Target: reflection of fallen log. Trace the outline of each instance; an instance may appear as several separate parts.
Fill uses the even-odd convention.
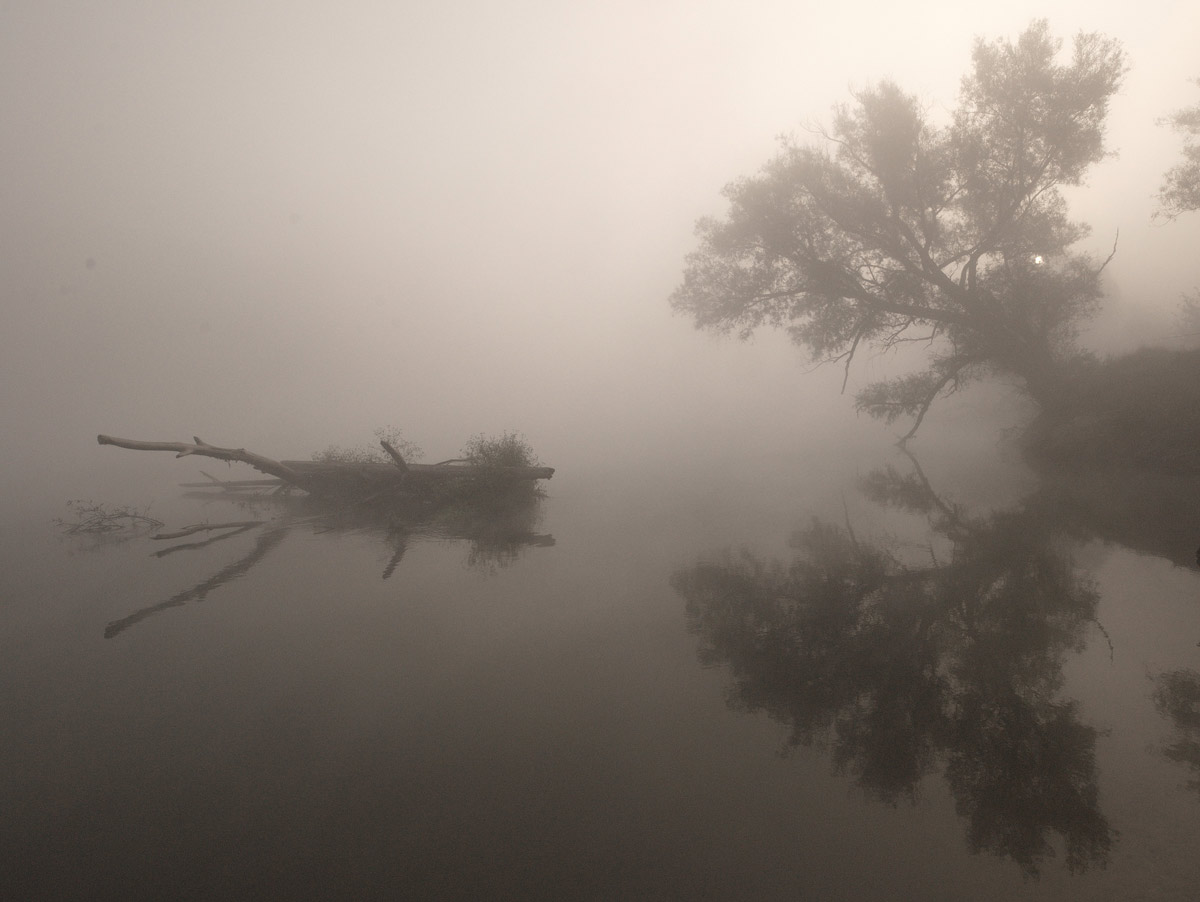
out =
[[[140,621],[164,610],[184,605],[191,601],[204,599],[209,592],[235,579],[242,577],[282,541],[288,531],[287,525],[264,532],[258,539],[252,550],[245,556],[221,569],[218,573],[187,590],[178,593],[165,601],[141,609],[123,618],[110,622],[104,632],[105,638],[111,638]]]
[[[484,473],[516,481],[550,479],[556,471],[551,467],[480,467],[465,461],[454,460],[436,464],[424,464],[408,463],[404,473],[392,464],[379,462],[297,461],[282,461],[281,464],[293,470],[303,478],[316,480],[348,478],[370,481],[394,481],[405,476],[434,479],[459,479],[475,477]]]
[[[208,547],[221,541],[235,537],[255,528],[257,525],[247,525],[201,541],[174,545],[153,553],[153,557],[160,558],[179,551],[193,551]]]
[[[232,462],[242,462],[276,479],[227,482],[214,479],[206,486],[221,487],[288,484],[315,494],[361,494],[364,490],[387,491],[396,488],[412,489],[435,483],[476,478],[505,482],[533,481],[552,478],[555,468],[536,466],[477,466],[468,461],[456,460],[427,465],[405,463],[385,441],[381,443],[394,462],[306,461],[277,461],[245,450],[213,446],[196,437],[193,444],[131,440],[99,434],[97,443],[135,450],[173,451],[179,457],[196,455]]]
[[[469,543],[467,565],[492,571],[511,565],[527,547],[554,547],[554,535],[536,532],[542,495],[537,492],[519,492],[488,496],[475,494],[440,503],[435,499],[421,498],[382,507],[367,503],[373,496],[330,506],[325,499],[281,495],[261,500],[283,507],[283,517],[272,525],[258,520],[184,527],[167,536],[180,537],[208,530],[226,530],[219,535],[196,543],[176,545],[153,554],[159,558],[177,551],[201,549],[261,527],[266,527],[250,551],[203,581],[159,603],[149,605],[107,625],[104,636],[111,638],[152,615],[205,598],[210,592],[227,583],[245,576],[294,528],[306,525],[318,532],[365,531],[378,534],[392,549],[382,575],[385,581],[393,576],[414,541],[455,539]],[[203,484],[221,490],[227,483],[215,481]],[[239,505],[248,500],[236,493],[230,499]],[[315,510],[322,511],[314,515],[297,517],[292,514]]]
[[[164,532],[153,535],[152,540],[168,540],[180,538],[200,532],[230,529],[240,530],[251,527],[260,525],[265,521],[259,520],[252,521],[242,521],[214,524],[199,524],[186,527],[170,532]]]

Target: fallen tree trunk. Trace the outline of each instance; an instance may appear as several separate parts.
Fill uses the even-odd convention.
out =
[[[304,477],[282,463],[242,449],[232,449],[216,447],[204,442],[198,437],[193,437],[194,444],[163,442],[150,442],[117,438],[101,434],[96,438],[100,445],[110,445],[132,450],[171,451],[176,452],[176,458],[193,455],[204,456],[220,460],[243,462],[262,472],[302,488],[307,488]]]
[[[404,463],[394,449],[384,446],[394,462],[300,461],[277,461],[245,450],[212,446],[195,436],[194,444],[132,440],[98,435],[98,443],[132,450],[171,451],[178,457],[201,456],[232,462],[242,462],[285,483],[315,494],[360,492],[368,488],[376,490],[417,486],[443,480],[460,480],[481,477],[506,481],[533,481],[552,478],[555,468],[542,466],[508,467],[475,466],[468,461],[458,460],[429,465]],[[252,480],[228,482],[212,479],[211,487],[276,484],[267,480]]]

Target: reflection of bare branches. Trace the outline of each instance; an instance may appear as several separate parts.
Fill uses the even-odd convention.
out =
[[[200,532],[230,529],[243,529],[260,525],[264,521],[256,520],[254,521],[242,521],[213,524],[198,524],[186,527],[174,531],[157,534],[151,538],[158,541],[182,538]]]
[[[148,509],[140,511],[128,505],[114,506],[87,500],[71,500],[66,503],[71,519],[55,518],[54,522],[64,534],[73,536],[114,537],[129,538],[163,526],[163,522],[148,515]]]
[[[109,623],[104,632],[105,638],[111,638],[131,626],[152,615],[171,608],[181,606],[193,600],[203,600],[210,591],[246,574],[283,540],[289,530],[289,526],[282,526],[264,532],[258,539],[253,549],[242,558],[228,565],[213,576],[189,589],[183,591],[160,603],[143,608],[121,619]]]
[[[387,580],[395,571],[407,550],[407,542],[404,536],[400,535],[394,539],[395,545],[395,550],[383,572],[382,579]]]
[[[236,536],[253,529],[258,525],[261,525],[261,521],[256,521],[211,538],[202,541],[175,545],[153,553],[153,557],[160,558],[181,550],[195,550],[207,547],[220,541]]]
[[[889,465],[883,469],[874,471],[862,480],[861,489],[875,503],[926,515],[936,509],[941,515],[947,528],[941,531],[951,531],[948,527],[963,528],[962,513],[956,506],[946,501],[935,491],[914,454],[905,445],[898,448],[908,458],[914,471],[906,477]]]

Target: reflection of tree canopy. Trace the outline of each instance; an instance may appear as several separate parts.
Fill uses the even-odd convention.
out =
[[[1174,741],[1162,751],[1169,760],[1188,766],[1197,778],[1188,781],[1188,788],[1200,792],[1200,674],[1192,670],[1173,670],[1155,677],[1154,702],[1159,711],[1170,720],[1175,732]]]
[[[816,521],[791,539],[797,553],[790,565],[764,562],[742,551],[677,572],[672,583],[686,600],[689,620],[701,639],[701,661],[729,665],[734,678],[730,704],[747,711],[763,710],[791,727],[791,744],[828,743],[837,770],[850,773],[870,796],[891,804],[914,796],[920,778],[940,767],[967,822],[971,849],[1009,856],[1032,876],[1062,837],[1068,866],[1073,872],[1106,861],[1112,833],[1099,808],[1094,752],[1097,730],[1079,722],[1077,703],[1059,698],[1065,654],[1081,649],[1098,600],[1032,506],[972,519],[935,496],[918,468],[912,477],[889,470],[870,476],[864,488],[875,499],[925,513],[934,534],[951,549],[938,561],[931,536],[928,560],[913,566],[881,546],[860,541],[851,530]]]

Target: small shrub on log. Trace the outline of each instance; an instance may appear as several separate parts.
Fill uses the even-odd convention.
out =
[[[331,445],[324,450],[312,453],[313,461],[347,463],[390,463],[390,459],[381,449],[380,442],[386,441],[394,447],[405,461],[410,463],[420,460],[425,454],[419,445],[404,438],[401,429],[395,426],[390,425],[374,429],[375,444],[350,447]]]

